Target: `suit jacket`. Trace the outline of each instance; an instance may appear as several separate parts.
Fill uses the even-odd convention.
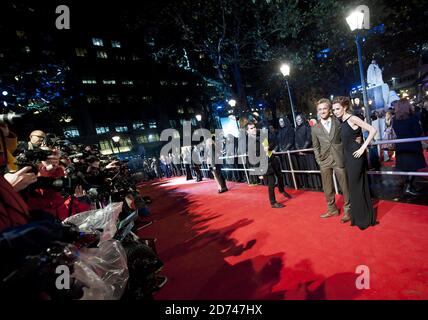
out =
[[[312,128],[312,140],[315,156],[317,162],[321,168],[325,168],[335,166],[343,168],[344,167],[344,163],[343,146],[341,140],[341,126],[338,120],[334,118],[331,118],[332,122],[330,133],[327,132],[320,120]]]

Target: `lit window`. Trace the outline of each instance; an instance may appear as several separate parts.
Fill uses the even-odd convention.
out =
[[[103,40],[99,38],[92,38],[92,42],[94,46],[103,46]]]
[[[138,123],[133,123],[133,129],[136,130],[143,130],[144,128],[144,124],[140,122]]]
[[[18,31],[17,29],[16,33],[19,38],[26,38],[25,32],[23,31]]]
[[[105,126],[98,126],[100,127],[96,127],[96,133],[99,134],[108,133],[109,131],[109,127]]]
[[[148,137],[148,142],[155,142],[160,140],[159,135],[160,134],[149,134]]]
[[[194,113],[194,109],[192,108],[187,108],[188,113]]]
[[[178,114],[184,114],[184,108],[181,107],[177,109]]]
[[[67,138],[79,137],[80,136],[79,132],[76,127],[71,127],[64,129],[64,136]]]
[[[143,135],[138,136],[136,138],[137,142],[141,144],[142,143],[147,143],[148,141],[147,136]]]
[[[101,154],[106,155],[111,154],[113,153],[112,148],[110,144],[110,140],[100,140],[99,142],[100,150]]]
[[[116,132],[126,132],[128,131],[128,127],[126,126],[118,126],[116,127],[115,128]]]
[[[182,85],[185,86],[189,83],[187,82],[182,82]]]
[[[116,81],[114,80],[103,80],[103,84],[116,84]]]
[[[142,99],[144,101],[151,101],[152,97],[150,96],[143,96]]]
[[[149,124],[149,128],[157,128],[157,124],[156,121],[150,121]]]
[[[126,59],[126,57],[122,55],[117,55],[114,57],[118,60],[125,61]]]
[[[96,84],[97,82],[96,80],[92,79],[82,79],[82,83],[85,84]]]
[[[101,100],[99,96],[89,95],[87,97],[87,101],[89,104],[96,103],[100,103],[101,101]]]
[[[117,48],[121,48],[121,43],[118,41],[111,40],[113,41],[111,41],[112,47]]]
[[[98,58],[102,58],[104,59],[108,58],[107,53],[104,51],[97,51],[97,56]]]
[[[122,84],[125,85],[133,85],[134,84],[133,81],[129,80],[126,80],[122,81]]]
[[[118,95],[111,94],[113,95],[108,95],[107,98],[107,102],[110,103],[120,103],[120,99]]]
[[[87,50],[83,48],[75,48],[76,56],[83,57],[85,57],[87,54]]]
[[[26,53],[30,53],[31,51],[30,47],[29,46],[25,46],[24,50],[25,50]]]
[[[132,60],[135,61],[141,60],[140,59],[140,57],[138,55],[134,54],[132,56]]]
[[[163,86],[167,85],[168,84],[167,81],[162,81],[164,80],[160,81],[160,85]]]

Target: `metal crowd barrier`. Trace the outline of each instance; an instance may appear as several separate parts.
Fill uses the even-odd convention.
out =
[[[291,160],[291,154],[296,153],[309,152],[313,152],[313,147],[308,149],[292,150],[288,151],[278,152],[274,152],[274,155],[287,155],[288,162],[290,170],[281,170],[282,173],[291,173],[293,184],[295,189],[298,190],[298,186],[296,180],[296,175],[301,173],[308,174],[320,173],[320,170],[296,170],[293,168],[293,164]],[[418,137],[416,138],[397,139],[391,140],[384,140],[374,141],[369,145],[378,145],[378,150],[380,150],[380,145],[395,143],[393,144],[402,143],[412,142],[419,141],[428,141],[428,137]],[[373,175],[391,175],[414,176],[428,176],[428,172],[413,172],[391,171],[367,171],[368,174]],[[248,171],[254,171],[254,169],[247,169],[245,165],[246,161],[242,161],[244,169],[232,168],[222,168],[221,171],[245,171],[245,173],[248,184],[250,183],[248,173]],[[246,154],[241,155],[227,156],[219,157],[219,159],[225,159],[236,158],[240,157],[243,158],[249,156]],[[336,178],[334,173],[333,176],[333,180],[336,193],[337,195],[339,193]]]

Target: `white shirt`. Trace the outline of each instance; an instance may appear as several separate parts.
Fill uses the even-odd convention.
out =
[[[327,130],[328,133],[330,133],[331,127],[331,121],[332,121],[330,117],[328,120],[325,120],[321,119],[321,122],[326,130]]]

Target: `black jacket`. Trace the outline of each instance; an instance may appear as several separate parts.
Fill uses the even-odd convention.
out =
[[[279,128],[277,135],[278,149],[280,151],[294,150],[295,138],[294,129],[290,126],[285,126],[287,127]]]
[[[302,124],[296,128],[295,135],[295,147],[297,150],[311,148],[312,145],[311,130],[310,126],[306,124]]]

